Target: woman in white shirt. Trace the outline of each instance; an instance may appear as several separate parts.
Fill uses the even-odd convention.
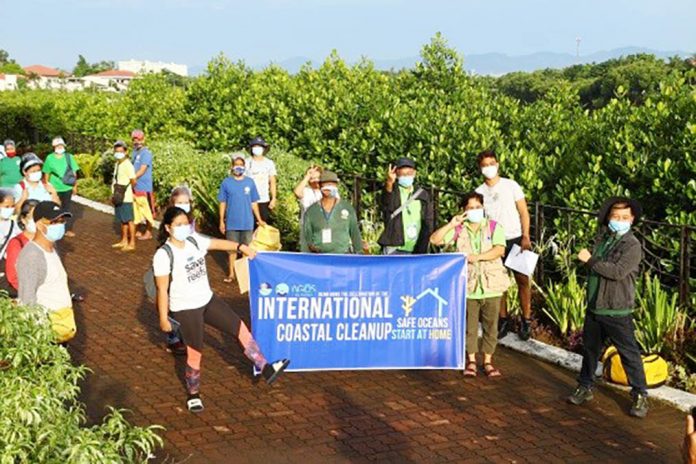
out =
[[[59,205],[61,204],[55,188],[49,183],[44,181],[42,170],[43,162],[35,153],[26,153],[22,158],[20,165],[20,169],[24,179],[14,186],[15,210],[16,214],[20,212],[23,204],[26,200],[35,200],[39,202],[47,201],[51,201]]]
[[[180,331],[187,350],[186,381],[188,395],[187,406],[191,412],[203,411],[203,404],[200,398],[200,366],[203,346],[204,324],[209,324],[219,330],[237,337],[244,350],[245,356],[251,360],[269,384],[273,383],[289,364],[289,360],[284,359],[268,363],[246,325],[226,302],[212,292],[208,278],[205,257],[208,250],[239,251],[253,259],[255,252],[248,247],[232,241],[214,239],[191,233],[190,216],[181,208],[171,207],[166,210],[160,229],[160,246],[152,260],[157,289],[157,303],[161,329],[168,334],[173,329],[168,317],[172,317],[180,326]]]
[[[303,234],[303,225],[305,212],[314,204],[321,200],[322,196],[319,181],[323,168],[313,165],[306,171],[304,178],[298,183],[294,189],[294,193],[300,204],[300,249],[305,241]]]

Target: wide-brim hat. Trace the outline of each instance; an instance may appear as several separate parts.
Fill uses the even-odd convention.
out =
[[[24,154],[21,160],[20,165],[20,171],[23,173],[29,168],[36,165],[43,165],[43,161],[34,153],[30,152],[25,154]]]
[[[634,224],[638,223],[643,213],[643,209],[639,202],[636,200],[625,197],[615,196],[606,200],[599,210],[597,215],[597,219],[602,227],[608,225],[608,218],[613,206],[618,203],[626,203],[631,210],[634,217]]]
[[[325,170],[321,173],[320,177],[319,182],[322,183],[332,182],[337,183],[339,182],[339,179],[336,173],[331,171]]]

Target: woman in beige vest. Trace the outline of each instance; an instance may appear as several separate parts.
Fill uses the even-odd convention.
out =
[[[434,246],[451,245],[459,252],[466,254],[468,263],[467,292],[467,300],[466,347],[468,360],[464,375],[468,377],[475,377],[477,373],[476,355],[479,350],[478,341],[478,325],[481,321],[483,335],[480,350],[483,354],[483,371],[489,377],[498,377],[502,374],[491,362],[497,343],[497,326],[499,314],[500,299],[511,283],[501,260],[505,250],[505,236],[502,226],[484,216],[483,196],[473,191],[465,196],[462,202],[464,213],[456,216],[447,224],[434,232],[430,240]]]

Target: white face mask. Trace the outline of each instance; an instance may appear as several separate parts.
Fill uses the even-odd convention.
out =
[[[492,166],[487,166],[481,169],[482,174],[488,179],[492,179],[496,177],[498,173],[498,166],[496,165],[490,165]]]
[[[121,152],[116,152],[115,151],[114,156],[116,160],[120,160],[124,158],[125,157],[125,153]]]
[[[264,147],[256,145],[252,147],[251,151],[254,156],[262,156],[265,150]]]
[[[36,233],[36,224],[34,220],[32,219],[31,219],[26,223],[25,228],[26,226],[26,231],[30,233]]]
[[[14,212],[14,208],[12,207],[4,207],[0,208],[0,218],[4,220],[8,220],[9,219],[13,216]]]
[[[191,207],[190,203],[176,203],[175,206],[181,209],[187,213],[190,213],[191,209]]]
[[[40,181],[42,176],[42,172],[40,171],[34,171],[36,172],[32,172],[27,175],[27,179],[31,182],[38,182]]]
[[[65,148],[56,148],[55,151],[55,153],[60,155],[65,153]]]

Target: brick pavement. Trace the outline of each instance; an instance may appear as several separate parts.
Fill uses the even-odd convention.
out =
[[[655,402],[647,421],[634,420],[625,413],[629,405],[628,394],[601,387],[592,405],[580,409],[564,403],[563,398],[575,386],[573,373],[501,348],[496,359],[504,378],[493,380],[480,377],[468,381],[455,371],[358,371],[286,374],[272,388],[251,378],[251,368],[234,341],[212,329],[207,329],[202,381],[206,410],[200,415],[189,414],[184,408],[183,361],[165,352],[154,307],[142,297],[142,277],[154,251],[154,243],[141,244],[134,255],[111,250],[109,245],[116,240],[112,217],[76,206],[82,216],[75,225],[78,236],[61,244],[73,288],[85,292],[87,299],[77,310],[78,335],[70,347],[73,358],[93,370],[81,387],[91,421],[100,419],[107,404],[132,410],[131,421],[140,425],[156,423],[166,427],[164,449],[157,451],[157,462],[215,463],[258,462],[262,463],[393,462],[523,463],[543,461],[547,463],[679,463],[678,447],[681,440],[683,413]],[[209,256],[209,272],[214,290],[234,304],[248,322],[248,301],[238,296],[236,288],[222,283],[224,254]]]

